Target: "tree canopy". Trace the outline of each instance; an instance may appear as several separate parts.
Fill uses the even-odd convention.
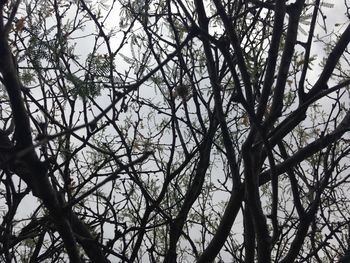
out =
[[[0,213],[0,262],[166,262],[237,262],[241,263],[350,262],[350,135],[350,5],[346,0],[333,3],[321,0],[189,0],[55,0],[13,1],[0,0]]]

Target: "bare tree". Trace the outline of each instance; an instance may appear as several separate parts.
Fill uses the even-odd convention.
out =
[[[0,2],[0,71],[1,75],[0,108],[0,206],[2,217],[0,225],[0,253],[2,262],[207,262],[346,262],[350,256],[350,205],[349,201],[350,113],[349,107],[350,61],[348,45],[350,41],[350,8],[346,1],[336,5],[318,0],[184,1],[180,0],[110,1],[64,0],[4,1]],[[326,13],[342,11],[343,19],[340,23],[331,21]]]

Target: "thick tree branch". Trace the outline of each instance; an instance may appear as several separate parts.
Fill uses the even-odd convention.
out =
[[[225,29],[227,30],[230,42],[233,47],[235,54],[237,58],[237,64],[242,75],[246,96],[246,98],[247,102],[250,107],[251,113],[253,110],[253,104],[254,106],[252,91],[252,86],[249,73],[248,72],[243,53],[242,49],[240,45],[240,41],[238,38],[234,28],[230,19],[225,11],[225,9],[221,1],[217,0],[214,0],[214,3],[217,9],[219,15],[223,22]]]
[[[272,125],[281,114],[283,103],[284,93],[289,70],[290,64],[294,53],[294,49],[298,33],[298,29],[300,16],[302,11],[305,0],[295,2],[293,11],[289,15],[289,20],[287,33],[285,43],[277,77],[276,86],[274,90],[272,103],[269,115],[267,117],[264,123],[266,130],[269,130]]]
[[[202,263],[213,262],[225,243],[231,231],[232,226],[235,220],[240,209],[244,194],[244,187],[240,186],[242,187],[238,190],[236,189],[231,192],[230,198],[228,202],[223,215],[220,221],[220,223],[212,239],[202,254],[197,262]]]
[[[335,68],[340,58],[343,54],[350,42],[350,23],[342,34],[337,43],[330,53],[324,66],[322,72],[320,76],[310,91],[308,93],[306,97],[311,98],[317,94],[321,91],[325,89],[329,89],[327,84],[329,80],[332,75]]]
[[[257,116],[256,118],[258,122],[261,122],[262,118],[264,115],[271,90],[274,80],[276,66],[279,50],[280,44],[280,40],[282,36],[283,32],[284,21],[285,13],[285,0],[283,1],[276,1],[275,10],[275,17],[272,35],[270,48],[268,52],[267,66],[261,94],[260,100],[257,111]]]
[[[340,139],[346,132],[350,131],[350,109],[341,122],[334,131],[329,134],[323,136],[310,143],[306,146],[298,150],[295,154],[291,156],[282,163],[276,165],[275,169],[277,174],[279,175],[287,171],[297,164],[301,162],[314,154],[318,151],[324,148]],[[266,170],[260,174],[260,184],[264,184],[270,180],[270,170]]]

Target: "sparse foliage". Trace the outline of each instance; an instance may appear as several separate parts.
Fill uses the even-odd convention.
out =
[[[349,54],[350,30],[350,8],[347,1],[336,3],[318,0],[253,0],[247,1],[117,0],[80,1],[60,0],[10,1],[0,0],[0,180],[0,262],[201,262],[281,262],[348,262],[350,255],[350,198],[349,194],[350,120],[350,58]],[[327,14],[340,11],[343,19],[335,22]]]

